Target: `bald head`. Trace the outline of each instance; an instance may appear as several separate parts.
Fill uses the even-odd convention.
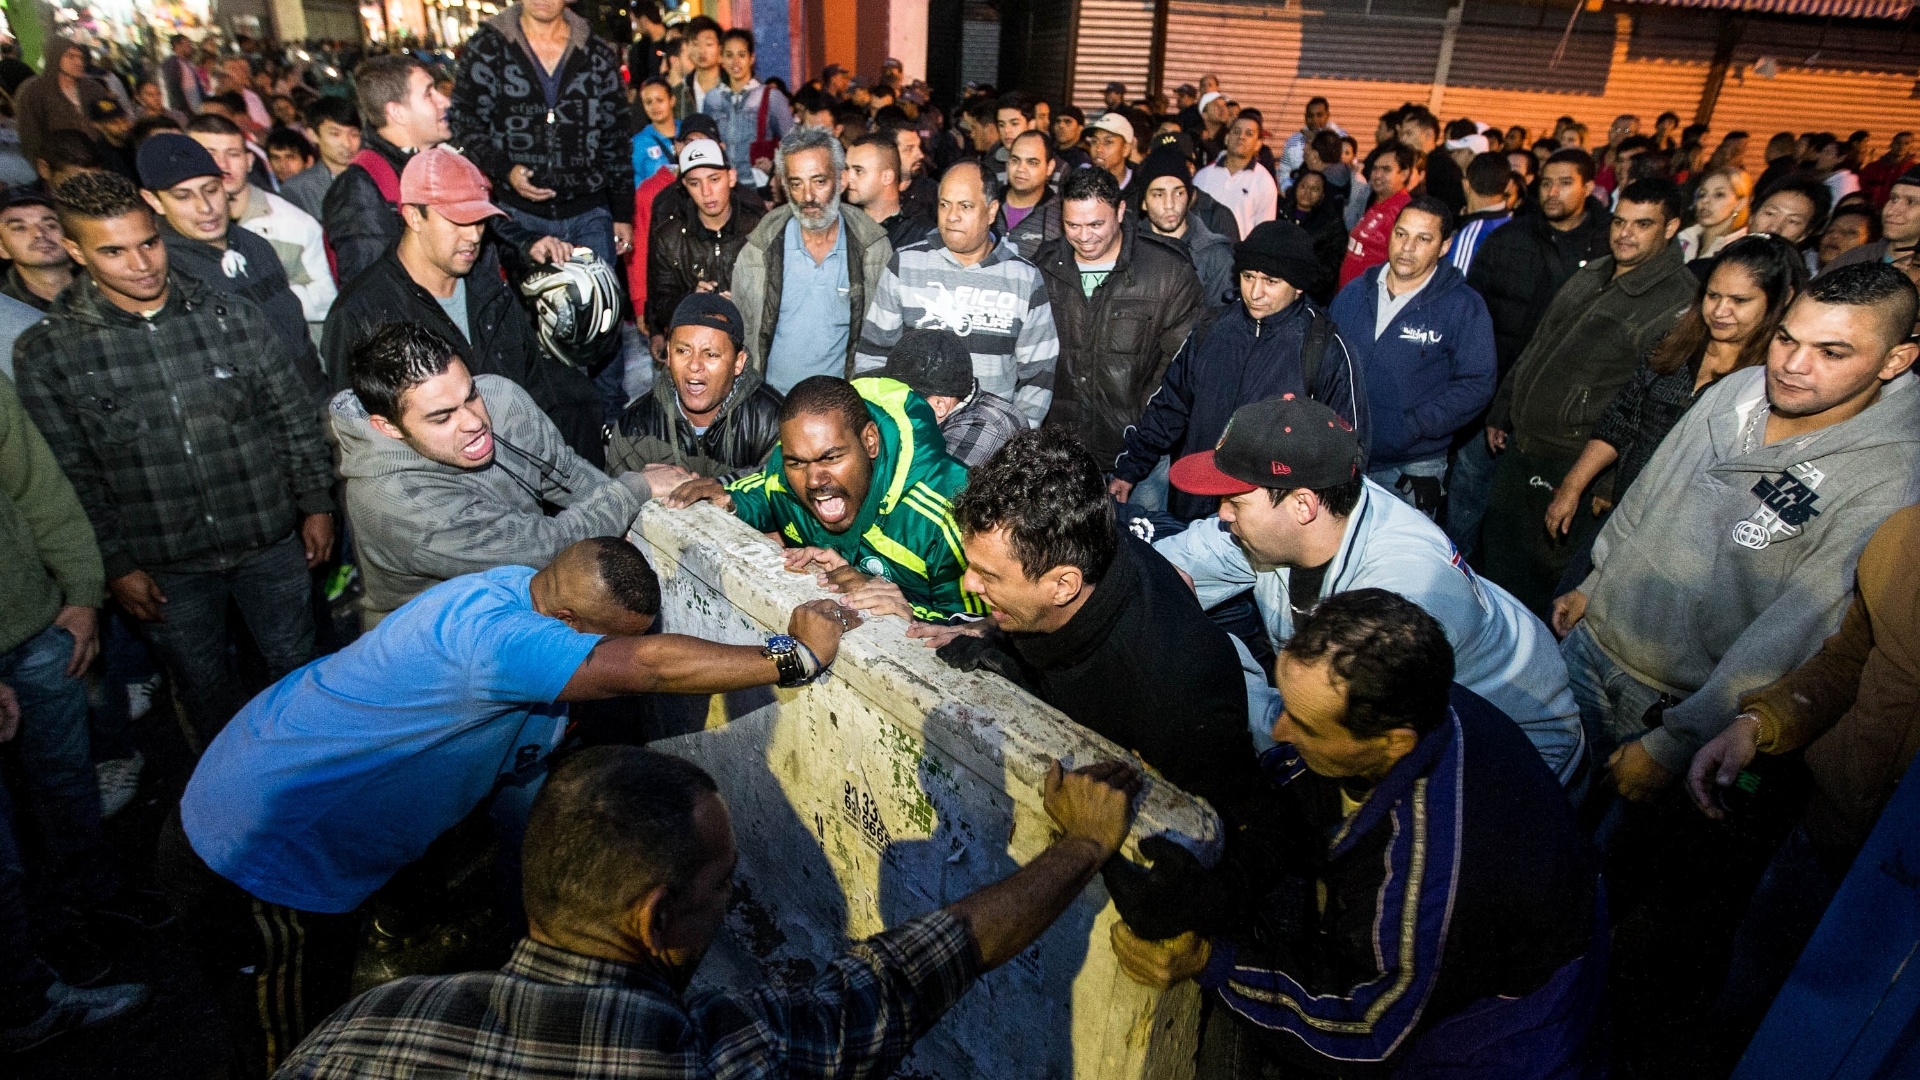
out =
[[[530,587],[537,612],[563,621],[580,632],[607,635],[639,635],[649,630],[660,609],[660,588],[658,578],[641,553],[625,540],[614,537],[597,537],[579,541],[566,548],[536,574]]]

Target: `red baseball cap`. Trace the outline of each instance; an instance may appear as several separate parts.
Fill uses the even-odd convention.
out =
[[[400,179],[401,203],[430,206],[457,225],[470,225],[495,216],[504,216],[504,211],[489,201],[490,184],[478,167],[455,151],[444,146],[435,146],[418,153],[408,162]]]
[[[1214,450],[1185,456],[1171,467],[1169,478],[1174,487],[1195,495],[1225,497],[1243,494],[1261,488],[1322,490],[1350,482],[1360,474],[1363,457],[1360,443],[1351,425],[1323,403],[1288,395],[1247,405],[1235,411]]]

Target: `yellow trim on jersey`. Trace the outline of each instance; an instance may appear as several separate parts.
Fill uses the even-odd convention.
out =
[[[898,442],[893,475],[877,512],[883,515],[891,512],[902,496],[908,479],[915,454],[914,427],[906,411],[907,398],[913,392],[903,383],[886,378],[862,378],[852,383],[865,400],[882,410],[895,424]]]
[[[881,531],[878,525],[874,523],[863,535],[863,539],[879,553],[899,565],[914,572],[924,579],[928,577],[926,563],[922,558]]]

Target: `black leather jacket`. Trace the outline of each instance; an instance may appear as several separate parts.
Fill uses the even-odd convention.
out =
[[[1049,424],[1071,429],[1099,461],[1110,461],[1123,447],[1122,432],[1139,418],[1201,308],[1201,286],[1184,250],[1137,231],[1131,224],[1124,227],[1121,249],[1112,272],[1090,298],[1084,295],[1073,249],[1063,237],[1041,246],[1036,260],[1047,286],[1060,348]]]
[[[783,399],[780,394],[761,381],[761,375],[750,365],[740,376],[718,416],[704,433],[696,433],[680,408],[675,389],[664,368],[656,368],[653,390],[627,407],[609,447],[609,467],[612,472],[636,471],[648,464],[662,463],[680,466],[700,475],[729,480],[762,466],[779,436],[778,413]]]
[[[648,248],[646,317],[650,331],[664,332],[676,307],[702,280],[715,281],[718,291],[730,291],[733,267],[741,249],[765,212],[754,199],[735,196],[729,220],[718,231],[708,230],[700,221],[697,211],[691,206],[662,215],[664,198],[656,201]]]

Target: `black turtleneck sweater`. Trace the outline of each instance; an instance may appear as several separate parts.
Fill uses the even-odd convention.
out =
[[[963,639],[941,650],[942,657],[963,668],[985,666],[1006,675],[1083,726],[1132,751],[1173,784],[1208,801],[1225,817],[1261,784],[1248,727],[1245,681],[1230,639],[1205,613],[1170,562],[1121,528],[1115,558],[1089,598],[1065,626],[1051,634],[993,632],[985,639]]]

